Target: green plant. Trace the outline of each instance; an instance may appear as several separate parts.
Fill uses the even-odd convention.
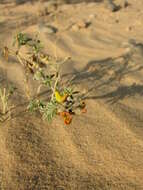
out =
[[[72,120],[72,116],[79,110],[82,112],[85,107],[85,102],[83,106],[81,95],[80,96],[80,92],[74,90],[73,86],[64,84],[62,78],[61,73],[62,67],[70,58],[68,57],[63,60],[55,58],[44,52],[43,47],[40,40],[39,40],[37,35],[33,38],[24,33],[19,33],[15,36],[13,45],[17,48],[11,49],[5,46],[3,53],[7,60],[9,54],[15,57],[24,68],[25,72],[25,91],[29,100],[28,109],[30,112],[37,111],[41,113],[43,118],[51,122],[54,116],[59,115],[63,117],[65,124],[69,124]],[[31,89],[28,84],[29,76],[32,75],[34,80],[36,80],[38,84],[37,91],[37,95],[32,98],[30,93]],[[48,92],[46,101],[38,97],[40,93],[43,86],[47,88]],[[23,51],[23,46],[26,47],[27,51]]]

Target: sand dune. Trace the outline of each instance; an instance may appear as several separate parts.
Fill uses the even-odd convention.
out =
[[[32,34],[38,31],[48,53],[63,58],[70,55],[71,59],[63,69],[63,77],[73,77],[73,82],[81,91],[86,92],[85,97],[88,110],[87,114],[79,116],[75,116],[71,125],[67,127],[63,125],[62,121],[55,119],[51,125],[41,120],[40,116],[25,113],[19,114],[21,107],[18,108],[16,118],[10,121],[6,122],[0,126],[0,189],[5,190],[94,190],[143,190],[143,184],[143,89],[143,37],[142,33],[143,29],[142,21],[143,17],[142,11],[143,1],[129,0],[129,7],[123,7],[123,0],[117,0],[116,3],[122,6],[118,12],[112,12],[104,6],[104,2],[99,3],[95,2],[87,3],[83,2],[75,4],[60,4],[55,11],[45,15],[39,16],[39,12],[44,11],[48,4],[36,2],[32,4],[30,2],[18,5],[13,2],[0,3],[0,47],[11,44],[11,38],[14,33],[19,30]],[[14,60],[10,59],[8,63],[0,56],[0,80],[2,84],[11,83],[18,87],[18,90],[12,101],[16,104],[20,103],[23,104],[26,99],[23,88],[24,72],[22,67]],[[50,24],[58,29],[57,33],[49,34],[46,25]],[[31,80],[31,86],[34,94],[34,85]],[[90,25],[83,25],[88,22]]]

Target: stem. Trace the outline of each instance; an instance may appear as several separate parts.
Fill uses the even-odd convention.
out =
[[[6,112],[7,103],[6,98],[6,89],[4,88],[2,100],[3,102],[3,114],[7,113]]]
[[[60,71],[62,66],[66,61],[70,59],[70,57],[68,57],[64,59],[62,63],[58,66],[56,74],[57,77],[55,83],[54,82],[54,87],[50,87],[52,88],[52,93],[51,100],[53,100],[56,89],[58,83],[61,77],[60,75]]]
[[[2,89],[0,95],[0,96],[2,104],[2,114],[5,115],[8,108],[8,105],[7,100],[9,96],[9,95],[6,94],[6,88],[4,88],[2,93]]]
[[[53,91],[52,94],[51,100],[53,100],[56,89],[58,82],[60,78],[60,75],[58,71],[56,75],[57,75],[57,76],[56,80],[54,84],[54,88],[53,86],[52,90]]]

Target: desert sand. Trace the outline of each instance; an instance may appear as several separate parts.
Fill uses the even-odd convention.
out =
[[[26,99],[23,88],[24,73],[21,65],[14,60],[9,59],[9,63],[0,56],[0,76],[1,86],[9,83],[14,84],[18,89],[12,100],[14,104],[21,104],[17,110],[17,117],[0,124],[0,190],[143,190],[143,22],[143,0],[128,0],[128,5],[125,7],[125,1],[121,0],[115,0],[115,3],[121,7],[118,11],[113,12],[106,6],[106,2],[85,2],[64,4],[64,1],[59,1],[57,5],[49,5],[48,1],[30,1],[19,3],[12,0],[0,1],[0,49],[4,46],[11,46],[13,35],[18,31],[25,32],[31,34],[38,32],[41,39],[44,43],[45,48],[49,54],[62,58],[70,55],[71,59],[63,68],[63,76],[73,77],[73,82],[79,89],[85,93],[85,99],[87,106],[87,113],[82,115],[75,116],[71,124],[67,126],[59,119],[55,119],[52,124],[42,121],[41,117],[35,114],[21,113],[20,111],[24,106]],[[58,30],[50,34],[47,25],[51,25]],[[34,86],[31,80],[31,89]]]

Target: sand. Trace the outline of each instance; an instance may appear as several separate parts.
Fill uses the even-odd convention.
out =
[[[0,125],[0,189],[3,190],[143,190],[143,76],[143,27],[142,23],[143,17],[143,2],[138,0],[128,0],[129,6],[125,7],[123,0],[116,0],[115,3],[121,6],[120,10],[113,12],[105,6],[105,2],[83,2],[72,4],[64,4],[61,0],[56,7],[50,5],[46,2],[33,1],[21,4],[17,4],[12,1],[0,2],[0,49],[5,45],[10,46],[14,34],[19,30],[32,34],[39,33],[46,49],[49,54],[62,58],[70,55],[71,59],[63,68],[63,75],[69,77],[73,77],[73,83],[82,91],[86,93],[85,98],[87,106],[87,113],[83,115],[75,116],[70,126],[65,126],[60,119],[56,119],[50,124],[41,120],[40,116],[20,112],[26,99],[23,88],[24,73],[23,67],[14,60],[10,59],[8,63],[0,56],[0,80],[2,85],[9,84],[14,84],[18,89],[12,100],[13,104],[22,104],[17,110],[17,117]],[[53,25],[58,32],[50,34],[46,25]],[[31,80],[31,89],[33,84]]]

